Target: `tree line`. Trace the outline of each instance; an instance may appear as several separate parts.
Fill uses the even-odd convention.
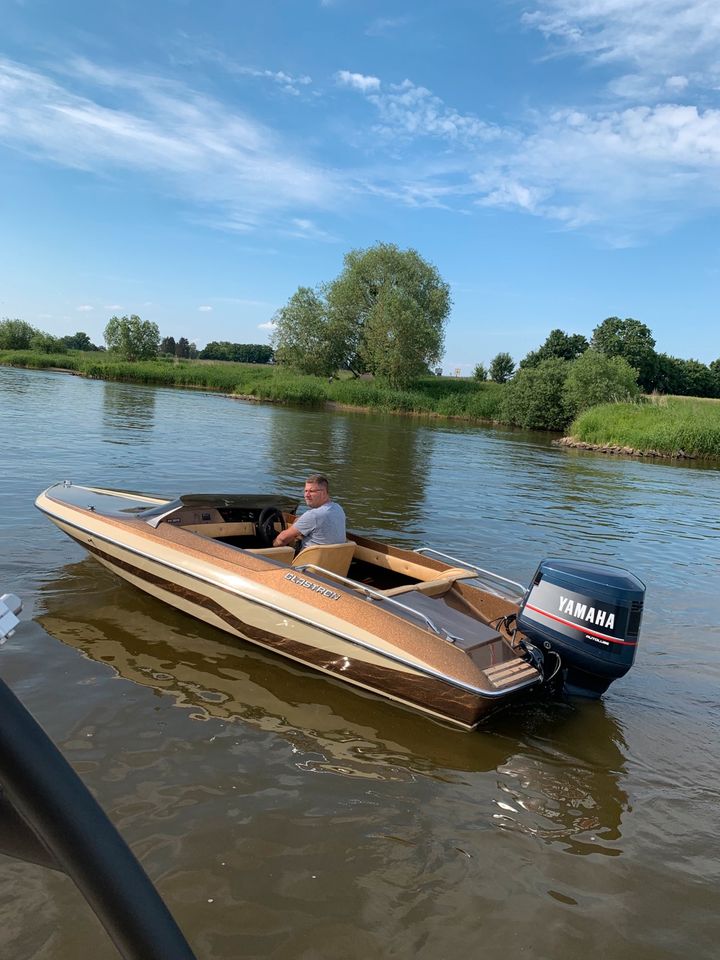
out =
[[[208,343],[204,349],[199,351],[195,344],[181,336],[177,341],[171,336],[160,338],[159,328],[154,322],[141,320],[137,315],[119,317],[113,316],[108,322],[104,330],[105,346],[95,346],[87,333],[80,331],[71,336],[57,337],[39,330],[28,323],[18,319],[6,319],[0,322],[0,349],[13,350],[27,350],[49,354],[62,354],[69,350],[86,351],[108,351],[120,359],[131,361],[170,357],[194,359],[223,360],[250,363],[268,363],[273,360],[274,350],[267,344],[242,344],[225,341]]]
[[[104,330],[105,347],[96,347],[82,331],[71,337],[55,338],[19,320],[0,321],[0,349],[29,349],[50,353],[68,349],[89,350],[106,349],[122,359],[135,360],[167,356],[253,363],[275,362],[304,374],[330,378],[344,370],[356,376],[371,374],[394,389],[407,389],[416,378],[441,371],[437,366],[443,356],[445,329],[452,303],[449,287],[436,268],[413,249],[402,250],[387,242],[346,253],[339,276],[313,288],[301,286],[274,315],[271,345],[247,344],[213,341],[200,351],[185,338],[160,337],[158,326],[135,315],[111,318]],[[498,353],[487,367],[477,363],[473,379],[508,385],[508,400],[535,391],[538,396],[553,392],[557,399],[577,379],[592,396],[626,397],[635,390],[701,397],[720,397],[720,358],[707,365],[657,352],[649,326],[633,318],[608,317],[595,328],[590,339],[554,328],[543,343],[520,360],[517,368],[509,352]],[[563,401],[568,410],[577,405],[577,399]]]
[[[613,317],[607,318],[595,328],[589,341],[581,334],[570,335],[559,329],[553,329],[541,346],[527,354],[520,362],[517,371],[509,353],[499,353],[492,361],[488,370],[481,363],[476,366],[473,375],[476,380],[483,381],[489,379],[499,383],[505,383],[541,366],[547,361],[573,362],[588,353],[611,359],[616,358],[624,360],[635,373],[637,385],[642,392],[713,398],[720,398],[720,357],[707,365],[693,359],[680,359],[655,350],[656,342],[649,327],[637,319]]]

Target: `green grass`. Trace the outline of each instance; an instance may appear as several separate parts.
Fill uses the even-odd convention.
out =
[[[646,452],[652,451],[669,456],[676,456],[681,453],[691,456],[713,458],[720,457],[720,401],[678,397],[660,397],[638,404],[631,403],[605,404],[589,409],[576,419],[568,432],[574,439],[593,444],[628,447]]]

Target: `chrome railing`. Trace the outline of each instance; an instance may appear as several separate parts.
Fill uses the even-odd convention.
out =
[[[430,630],[439,636],[444,636],[446,632],[439,629],[429,617],[408,605],[402,603],[373,588],[312,563],[307,563],[292,568],[293,571],[305,571],[312,570],[317,574],[330,578],[360,592],[369,599],[378,600],[398,608],[423,621]]]
[[[446,554],[429,547],[416,548],[414,552],[421,555],[434,557],[467,568],[472,571],[477,579],[487,578],[490,582],[485,585],[494,593],[504,598],[519,601],[525,595],[526,587],[519,583],[489,570],[482,568],[475,564]],[[504,593],[499,593],[500,586],[493,587],[493,582],[510,585],[518,590],[517,591],[504,588]]]

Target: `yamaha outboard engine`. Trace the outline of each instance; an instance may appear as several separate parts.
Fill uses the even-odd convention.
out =
[[[601,696],[612,681],[626,674],[634,662],[642,614],[645,586],[639,579],[623,569],[578,561],[546,559],[542,561],[520,606],[517,623],[520,630],[541,649],[554,651],[561,658],[566,693],[595,698]]]

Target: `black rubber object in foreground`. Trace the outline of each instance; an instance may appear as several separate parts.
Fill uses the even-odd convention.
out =
[[[197,960],[157,891],[127,845],[83,783],[31,715],[4,682],[0,679],[0,780],[5,798],[30,828],[36,839],[36,855],[27,858],[62,870],[74,881],[98,917],[124,960]]]

